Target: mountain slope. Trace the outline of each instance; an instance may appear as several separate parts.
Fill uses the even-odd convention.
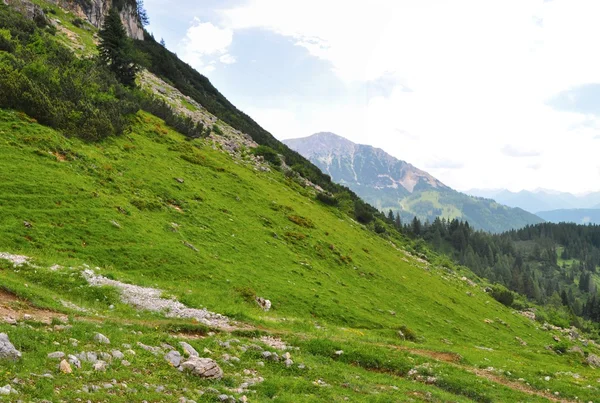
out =
[[[16,386],[25,396],[50,397],[57,382],[61,384],[61,396],[69,400],[84,383],[106,383],[115,378],[138,390],[144,382],[157,386],[169,379],[167,390],[216,388],[231,395],[227,385],[239,385],[238,368],[252,368],[266,380],[255,387],[257,402],[269,399],[274,393],[289,401],[306,401],[304,393],[325,401],[347,395],[358,401],[404,400],[405,394],[426,393],[441,401],[494,401],[545,401],[543,375],[576,370],[587,385],[596,374],[574,357],[542,353],[554,334],[536,330],[535,323],[496,302],[479,287],[460,279],[463,274],[416,258],[328,207],[314,202],[310,190],[288,181],[281,173],[256,171],[254,162],[239,160],[212,148],[210,141],[195,140],[191,143],[151,116],[140,112],[130,135],[93,144],[66,138],[13,112],[0,112],[1,151],[0,172],[0,250],[35,258],[36,266],[15,268],[0,263],[3,287],[43,306],[64,312],[55,295],[105,318],[99,328],[88,324],[87,313],[79,313],[60,337],[88,340],[90,332],[101,331],[120,343],[177,344],[168,328],[207,333],[202,327],[185,320],[166,322],[158,314],[138,313],[152,328],[139,321],[132,327],[145,335],[140,337],[118,329],[137,315],[108,288],[97,292],[78,278],[79,268],[85,262],[110,279],[157,288],[192,307],[219,312],[301,348],[290,356],[310,369],[286,368],[282,363],[268,362],[264,367],[256,366],[261,354],[219,346],[232,338],[222,333],[188,341],[200,351],[207,347],[225,370],[225,382],[196,382],[169,366],[163,359],[138,349],[139,358],[130,358],[133,370],[147,365],[156,369],[142,378],[115,363],[91,380],[86,377],[66,377],[55,373],[55,362],[44,358],[56,339],[49,332],[37,346],[25,341],[35,333],[0,325],[22,351],[24,359],[10,368],[10,375],[0,372],[0,381],[32,378],[31,372],[51,371],[58,378],[41,386]],[[563,395],[591,398],[597,389],[581,388],[564,376],[553,387]],[[478,366],[501,368],[512,375],[494,375],[491,381],[469,372]],[[522,376],[534,387],[527,393],[502,385]],[[100,390],[89,396],[127,402],[128,396]],[[273,310],[264,313],[252,299],[255,294],[272,300]],[[515,334],[528,341],[527,354],[517,355]],[[243,345],[253,344],[256,333],[237,333]],[[230,369],[222,354],[239,356],[241,363]],[[157,400],[164,394],[153,388],[142,395]],[[437,351],[443,352],[459,366],[439,360]],[[398,339],[398,329],[413,341]],[[332,387],[313,386],[318,379]],[[186,397],[206,400],[192,391]],[[356,387],[347,391],[343,383],[350,382]],[[82,349],[60,346],[69,353]],[[46,269],[58,263],[66,268]],[[533,368],[545,367],[542,376]]]
[[[476,228],[494,232],[499,232],[541,222],[539,218],[520,209],[511,209],[487,199],[471,197],[455,191],[427,173],[416,168],[410,164],[395,158],[381,150],[370,146],[356,144],[340,136],[330,133],[320,133],[300,139],[283,140],[286,145],[303,155],[329,175],[337,182],[349,187],[371,204],[381,210],[399,211],[404,221],[410,220],[414,216],[430,221],[439,216],[450,219],[457,218],[467,221]]]
[[[0,399],[31,401],[213,401],[292,402],[337,401],[377,402],[400,401],[557,401],[556,392],[562,401],[591,400],[598,395],[597,370],[588,365],[600,350],[588,335],[572,336],[572,330],[545,326],[497,302],[490,294],[489,285],[443,257],[428,252],[422,241],[409,241],[383,223],[384,232],[377,234],[348,215],[354,204],[346,196],[335,208],[316,200],[316,188],[254,156],[248,136],[165,85],[166,96],[216,125],[208,138],[189,138],[143,110],[128,115],[129,129],[121,135],[85,141],[41,125],[22,112],[0,109],[0,264],[0,335],[5,352],[9,339],[20,352],[20,358],[9,362],[1,355],[0,386]],[[191,348],[224,371],[222,379],[208,379],[175,368]],[[158,77],[140,77],[145,89],[161,85]],[[263,310],[256,297],[268,298],[272,304],[270,311]]]

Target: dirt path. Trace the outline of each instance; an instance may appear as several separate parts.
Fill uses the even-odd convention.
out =
[[[501,376],[492,373],[486,370],[467,366],[460,364],[461,356],[455,353],[434,351],[421,349],[416,349],[400,346],[394,346],[379,344],[383,346],[391,347],[395,349],[409,352],[413,354],[440,361],[472,373],[479,377],[483,378],[495,383],[500,384],[511,389],[534,396],[541,397],[553,402],[568,403],[575,403],[577,401],[560,398],[548,392],[538,390],[521,382],[512,381]]]
[[[9,323],[13,321],[21,321],[25,319],[27,314],[27,320],[31,320],[44,323],[49,325],[55,318],[63,322],[68,322],[68,316],[64,314],[34,307],[27,302],[18,298],[14,295],[0,288],[0,320]]]

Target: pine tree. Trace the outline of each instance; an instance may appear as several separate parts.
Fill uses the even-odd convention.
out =
[[[108,66],[110,70],[114,73],[119,81],[125,85],[131,87],[135,86],[135,79],[138,68],[134,61],[133,54],[133,48],[117,11],[113,8],[109,12],[99,33],[100,41],[98,48],[101,61]]]
[[[160,43],[161,46],[166,47],[166,42],[165,44],[164,38],[161,38]]]
[[[396,227],[398,231],[401,231],[402,227],[401,219],[399,213],[396,213],[395,224]]]
[[[149,24],[149,18],[146,11],[144,7],[143,0],[137,0],[137,12],[139,19],[140,23],[144,26],[150,25]]]

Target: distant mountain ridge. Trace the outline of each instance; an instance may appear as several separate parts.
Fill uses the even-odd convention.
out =
[[[415,189],[426,187],[450,189],[447,186],[426,172],[418,169],[409,163],[396,159],[381,149],[355,143],[334,133],[322,132],[302,139],[283,140],[286,145],[305,156],[310,156],[319,162],[319,167],[337,181],[342,184],[354,184],[362,186],[371,186],[378,189],[389,188],[404,190],[411,194]]]
[[[475,228],[493,232],[500,232],[542,222],[540,218],[519,208],[510,208],[485,198],[471,196],[455,191],[428,173],[390,155],[383,150],[367,145],[356,144],[341,136],[326,131],[303,138],[284,140],[285,144],[305,157],[320,168],[323,172],[331,176],[333,180],[350,188],[372,205],[383,211],[393,210],[399,212],[405,222],[416,216],[423,220],[433,221],[436,217],[451,219],[456,218],[468,221]]]
[[[547,221],[555,223],[568,222],[578,224],[593,224],[600,225],[600,209],[559,209],[555,210],[537,213],[539,216]]]
[[[504,189],[472,189],[464,192],[473,196],[489,198],[511,207],[519,207],[534,214],[553,210],[578,209],[595,209],[600,208],[600,192],[594,192],[583,195],[575,195],[571,193],[554,191],[545,189],[538,189],[533,191],[525,190],[514,192]]]

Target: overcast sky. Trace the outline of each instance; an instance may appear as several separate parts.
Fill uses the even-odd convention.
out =
[[[145,0],[155,38],[164,38],[168,48],[209,78],[226,97],[279,139],[302,137],[327,130],[359,143],[373,145],[430,173],[459,191],[474,188],[506,188],[513,190],[544,188],[573,192],[600,191],[600,1],[558,0],[437,1],[419,0],[201,0]]]

